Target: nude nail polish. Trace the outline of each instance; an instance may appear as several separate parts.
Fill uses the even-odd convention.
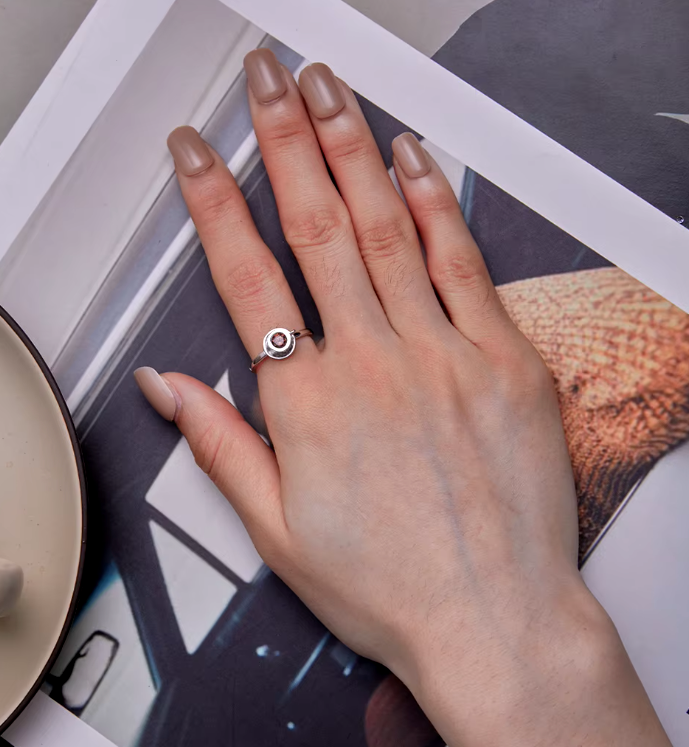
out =
[[[152,367],[141,367],[134,371],[134,377],[139,388],[150,404],[163,418],[169,421],[173,421],[177,412],[179,404],[178,400],[178,396],[160,375]]]
[[[250,88],[257,100],[262,103],[270,103],[280,98],[287,91],[287,83],[282,70],[273,52],[265,48],[260,48],[248,53],[244,59],[244,66]]]
[[[186,176],[194,176],[207,170],[214,162],[214,158],[203,139],[193,127],[183,126],[174,130],[168,137],[167,144],[175,162],[177,169]]]
[[[299,86],[310,112],[318,119],[325,119],[333,116],[341,111],[345,106],[345,100],[343,92],[338,80],[328,66],[322,63],[314,63],[303,70],[299,79]]]
[[[393,153],[398,163],[406,176],[413,179],[422,177],[429,173],[431,166],[430,160],[426,152],[417,139],[412,133],[404,133],[393,140],[392,145]]]

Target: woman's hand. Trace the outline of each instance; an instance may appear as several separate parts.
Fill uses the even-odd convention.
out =
[[[322,346],[302,338],[289,359],[264,361],[257,370],[262,407],[275,450],[274,454],[226,400],[204,385],[178,373],[159,376],[149,368],[136,373],[142,388],[157,409],[180,427],[199,463],[236,508],[264,560],[337,636],[356,651],[384,663],[406,683],[446,740],[452,745],[543,744],[629,745],[668,744],[608,618],[585,588],[577,570],[576,495],[553,382],[541,358],[505,312],[446,178],[410,133],[394,141],[395,169],[408,206],[398,196],[353,93],[322,64],[308,67],[298,85],[267,49],[248,55],[249,98],[256,133],[278,205],[281,223],[318,307],[326,334]],[[216,285],[252,358],[260,352],[264,335],[272,328],[302,329],[304,320],[278,264],[258,234],[239,189],[221,159],[189,128],[180,128],[169,137],[180,184],[203,243]],[[427,267],[417,236],[417,228],[427,252]]]

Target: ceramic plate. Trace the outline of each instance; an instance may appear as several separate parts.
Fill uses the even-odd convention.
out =
[[[0,619],[0,733],[18,714],[36,692],[55,658],[71,622],[82,565],[85,534],[85,495],[82,463],[73,425],[64,401],[45,363],[15,322],[0,307],[0,556],[20,564],[25,574],[24,592],[16,608],[10,616]]]

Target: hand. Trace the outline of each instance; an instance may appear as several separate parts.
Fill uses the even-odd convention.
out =
[[[203,384],[179,374],[139,370],[136,377],[156,408],[180,427],[199,463],[236,508],[264,560],[338,637],[357,652],[384,663],[406,683],[450,745],[534,744],[665,744],[662,731],[606,615],[586,589],[578,573],[576,495],[555,391],[546,365],[504,310],[450,187],[440,170],[410,133],[394,141],[395,169],[409,208],[397,194],[352,91],[321,64],[305,69],[298,85],[267,49],[248,55],[249,98],[256,133],[278,205],[281,223],[318,307],[326,334],[322,346],[302,338],[290,359],[263,362],[257,371],[261,401],[274,454],[228,402]],[[239,189],[221,159],[188,127],[169,137],[181,188],[207,253],[213,278],[251,357],[259,354],[265,332],[276,327],[302,329],[303,318],[276,260],[259,237]],[[633,731],[623,730],[628,711],[634,702]],[[417,228],[427,252],[427,268],[417,236]]]

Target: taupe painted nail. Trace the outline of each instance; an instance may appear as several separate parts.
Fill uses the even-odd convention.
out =
[[[168,137],[167,144],[175,162],[177,169],[186,176],[194,176],[208,169],[214,162],[214,158],[204,141],[196,130],[189,126],[183,126],[174,130]]]
[[[329,118],[340,112],[345,106],[344,94],[338,81],[328,66],[322,63],[315,63],[305,68],[300,75],[299,82],[300,89],[310,111],[313,115],[319,119]]]
[[[178,409],[178,396],[160,375],[152,367],[141,367],[134,371],[134,377],[141,391],[148,401],[151,406],[165,419],[169,421],[173,421]]]
[[[262,103],[269,103],[280,98],[287,91],[287,83],[282,70],[273,52],[269,49],[261,48],[249,52],[244,59],[244,66],[251,90],[258,101]]]
[[[404,133],[393,140],[392,145],[393,154],[407,177],[412,178],[419,178],[428,174],[431,168],[431,162],[426,152],[417,139],[412,133]]]

